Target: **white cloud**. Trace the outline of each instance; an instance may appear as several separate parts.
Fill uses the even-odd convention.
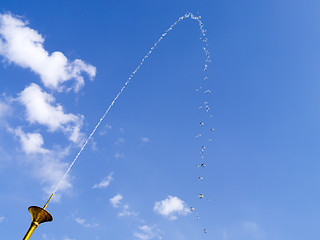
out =
[[[129,216],[136,216],[139,214],[135,212],[129,210],[129,205],[125,204],[126,205],[123,205],[122,211],[118,213],[119,218],[120,217]]]
[[[255,237],[255,239],[261,239],[263,235],[263,231],[262,231],[259,226],[256,222],[246,221],[248,222],[244,222],[242,227],[243,231],[245,234],[250,235]]]
[[[108,124],[107,124],[102,128],[103,129],[99,131],[99,133],[101,136],[106,134],[108,131],[108,130],[112,129],[112,126]]]
[[[4,117],[10,113],[11,111],[11,109],[10,105],[7,104],[7,103],[0,101],[0,119]]]
[[[124,154],[117,153],[114,155],[116,159],[123,158],[124,156]]]
[[[74,238],[70,239],[72,238],[66,237],[65,236],[64,240],[76,240]]]
[[[189,209],[183,200],[179,199],[178,197],[168,196],[167,198],[161,201],[155,203],[154,210],[155,211],[160,214],[166,217],[171,220],[175,220],[177,219],[177,215],[186,215],[189,213],[191,213]]]
[[[94,185],[93,188],[93,189],[100,188],[104,188],[108,187],[113,179],[112,174],[113,176],[113,172],[111,172],[108,176],[103,179],[100,183]]]
[[[24,21],[20,18],[11,14],[0,14],[0,54],[8,61],[16,64],[21,67],[29,69],[40,76],[41,80],[46,87],[60,91],[64,88],[63,83],[70,80],[75,80],[74,86],[74,90],[77,91],[84,85],[84,81],[82,73],[87,73],[91,80],[96,74],[96,68],[93,66],[79,59],[70,62],[63,53],[57,51],[52,53],[51,56],[44,48],[44,38],[35,30],[28,27],[28,22]]]
[[[138,213],[131,211],[128,204],[123,204],[122,206],[121,202],[123,198],[123,196],[118,193],[118,194],[113,197],[114,198],[109,199],[111,204],[114,208],[119,208],[120,206],[122,207],[120,212],[118,212],[118,216],[120,217],[131,216],[137,216],[138,214]]]
[[[115,142],[115,145],[121,144],[125,142],[125,139],[121,137]]]
[[[140,138],[142,143],[146,143],[150,141],[151,140],[147,137],[142,137]]]
[[[46,194],[46,197],[49,197],[52,193],[54,189],[62,178],[68,166],[69,165],[61,161],[63,152],[63,150],[59,150],[61,152],[51,151],[47,154],[42,154],[40,159],[38,156],[31,157],[24,160],[30,167],[31,176],[39,180],[39,182],[43,185],[43,189]],[[62,192],[68,192],[72,189],[72,185],[70,181],[70,176],[66,176],[66,178],[62,182],[58,190],[53,197],[52,201],[56,202],[60,201]]]
[[[91,147],[91,148],[93,151],[97,151],[98,150],[97,143],[94,139],[93,137],[92,137],[89,143]]]
[[[260,240],[270,239],[270,236],[268,239],[268,237],[263,230],[259,225],[259,224],[253,221],[243,221],[245,222],[238,223],[232,227],[228,227],[228,229],[223,229],[221,233],[222,239],[233,239]]]
[[[14,130],[10,129],[10,131],[16,133],[14,134],[20,138],[20,142],[23,150],[26,154],[35,154],[40,153],[44,154],[49,153],[49,150],[44,148],[43,147],[44,141],[42,135],[38,133],[26,133],[22,131],[21,127],[18,127]]]
[[[26,88],[19,94],[18,101],[26,107],[26,116],[27,120],[31,123],[37,123],[46,126],[48,130],[53,132],[58,130],[62,130],[69,138],[72,142],[79,142],[82,138],[82,133],[80,132],[83,122],[83,116],[79,115],[69,114],[65,113],[63,107],[59,104],[55,104],[55,98],[51,95],[45,92],[36,84],[33,83]]]
[[[123,196],[119,194],[115,195],[113,198],[109,199],[110,201],[110,202],[114,208],[118,208],[122,199],[123,199]]]
[[[0,223],[2,223],[4,221],[5,217],[0,217]]]
[[[58,183],[63,176],[69,164],[64,163],[61,161],[65,156],[69,154],[69,148],[62,149],[58,148],[51,150],[43,148],[44,141],[42,136],[38,133],[26,133],[22,131],[21,127],[18,127],[15,129],[8,128],[8,131],[14,134],[19,137],[22,149],[28,156],[22,160],[24,164],[29,164],[32,174],[30,174],[41,182],[44,186],[44,190],[46,194],[51,195],[54,188]],[[60,187],[58,192],[53,196],[53,201],[60,201],[61,193],[71,189],[72,185],[70,181],[70,177],[68,175],[63,181]]]
[[[140,232],[134,232],[133,236],[137,239],[142,240],[148,240],[156,238],[161,239],[161,236],[159,234],[159,230],[154,226],[142,225],[144,226],[139,226],[139,228]]]
[[[84,227],[88,227],[86,228],[91,227],[97,227],[100,225],[97,223],[88,223],[85,219],[79,218],[75,218],[74,220],[79,224],[83,226]]]
[[[69,149],[58,149],[55,151],[53,151],[49,154],[42,155],[42,159],[34,162],[34,176],[39,179],[45,185],[43,189],[49,195],[50,195],[58,183],[62,178],[69,164],[62,162],[61,159],[65,157]],[[72,189],[72,185],[70,179],[70,175],[68,175],[62,182],[58,190],[53,197],[53,201],[60,201],[62,191],[63,192],[68,192]]]

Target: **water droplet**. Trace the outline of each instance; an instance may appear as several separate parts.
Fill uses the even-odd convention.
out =
[[[200,126],[203,126],[204,124],[204,122],[200,122]]]
[[[209,231],[206,229],[204,229],[204,233],[207,233]]]
[[[202,162],[201,167],[206,167],[206,165],[207,164],[203,163]]]
[[[204,102],[204,105],[208,105],[208,102]]]
[[[206,147],[204,146],[201,147],[202,149],[206,149]]]
[[[198,168],[201,166],[198,164],[195,166]]]
[[[190,211],[195,211],[195,208],[194,207],[190,207]]]
[[[201,218],[198,216],[195,218],[198,220]]]
[[[200,180],[202,181],[204,178],[200,176],[199,179]]]
[[[197,92],[202,89],[202,86],[201,86],[195,90],[197,91]]]
[[[213,115],[210,115],[209,117],[210,119],[213,118]]]
[[[205,64],[203,71],[206,71],[208,67],[208,66],[209,65]]]
[[[198,134],[194,137],[197,138],[198,138],[202,136],[201,134]]]
[[[200,105],[199,109],[203,109],[202,105],[201,107]]]
[[[208,78],[209,77],[204,77],[203,80],[207,80]]]
[[[206,112],[209,112],[210,110],[209,106],[206,106]]]
[[[213,131],[216,129],[212,128],[209,130]]]
[[[204,197],[204,195],[202,194],[198,194],[198,198],[201,199],[205,198]]]
[[[206,94],[211,93],[211,90],[207,89],[209,90],[205,90],[204,93]]]
[[[214,140],[210,139],[209,138],[209,142],[212,142]]]

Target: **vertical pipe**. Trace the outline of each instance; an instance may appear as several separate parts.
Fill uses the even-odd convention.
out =
[[[43,209],[45,210],[46,209],[48,204],[52,198],[54,194],[51,194],[51,195],[48,200],[46,204],[44,205]]]
[[[34,231],[38,226],[39,225],[34,222],[32,222],[26,234],[23,239],[24,240],[29,240]]]

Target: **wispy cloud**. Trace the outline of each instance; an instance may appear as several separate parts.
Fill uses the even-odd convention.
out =
[[[122,204],[121,201],[123,200],[123,196],[122,195],[118,193],[118,194],[113,197],[114,198],[109,199],[109,200],[111,204],[114,208],[119,208],[122,210],[118,212],[118,216],[120,217],[131,216],[137,216],[138,214],[138,213],[131,210],[128,204]]]
[[[122,212],[121,210],[118,214],[119,217],[132,216],[137,216],[138,214],[137,212],[131,211],[128,204],[126,204],[122,206]]]
[[[79,224],[83,226],[84,227],[88,228],[91,227],[97,227],[100,225],[97,223],[88,223],[88,221],[84,219],[80,218],[75,218],[74,220]]]
[[[258,224],[258,223],[251,221],[247,221],[243,223],[242,228],[242,229],[244,233],[252,236],[256,238],[254,239],[261,239],[263,236],[264,235],[262,230]]]
[[[114,208],[118,208],[120,204],[122,199],[123,199],[123,196],[122,195],[118,193],[118,194],[113,197],[114,198],[109,199],[109,200],[111,204]]]
[[[112,129],[112,126],[108,124],[107,124],[99,131],[99,135],[105,135],[108,131]]]
[[[141,137],[140,139],[142,143],[146,143],[150,142],[150,139],[147,137]]]
[[[51,151],[49,154],[42,154],[41,160],[37,159],[37,157],[32,158],[33,162],[31,163],[33,166],[33,172],[34,172],[33,176],[40,180],[41,183],[44,184],[44,190],[49,196],[60,180],[63,176],[68,166],[67,163],[62,162],[62,160],[65,156],[69,154],[69,147],[64,149],[56,149],[55,151]],[[62,182],[58,190],[54,196],[52,201],[60,201],[62,191],[63,192],[71,192],[72,186],[70,176],[66,176],[66,177]]]
[[[0,217],[0,223],[2,223],[5,219],[5,217]]]
[[[44,141],[42,135],[38,133],[25,133],[20,126],[15,129],[8,128],[8,131],[12,133],[19,138],[21,146],[23,152],[27,154],[25,158],[23,158],[23,162],[29,166],[32,171],[32,176],[39,180],[44,186],[44,190],[48,195],[51,194],[53,189],[64,174],[67,168],[67,164],[62,162],[62,160],[65,156],[69,154],[69,147],[62,149],[58,147],[53,150],[47,149],[43,147]],[[61,196],[61,192],[65,192],[66,190],[70,190],[72,186],[70,181],[70,177],[68,175],[62,183],[58,193],[54,195],[53,201],[59,201]]]
[[[123,158],[124,156],[124,154],[116,153],[114,156],[116,159]]]
[[[162,239],[160,235],[160,230],[155,227],[157,226],[153,226],[143,225],[144,226],[139,226],[139,232],[134,232],[133,235],[135,239],[144,240],[149,240],[157,238],[158,239]]]
[[[58,51],[54,52],[50,55],[44,48],[44,37],[35,30],[28,27],[28,22],[23,20],[19,17],[8,14],[0,14],[0,53],[8,62],[13,63],[21,67],[29,69],[40,76],[42,82],[46,87],[60,91],[64,89],[63,83],[70,80],[74,80],[74,91],[78,91],[84,84],[84,79],[81,73],[86,73],[92,80],[96,74],[96,68],[93,66],[84,62],[83,60],[77,59],[73,61],[69,61],[65,55]]]
[[[83,118],[82,114],[77,116],[69,113],[65,113],[63,107],[59,104],[55,104],[55,98],[50,94],[43,91],[39,85],[32,83],[27,87],[19,94],[18,101],[25,106],[26,110],[26,118],[29,123],[33,124],[35,123],[43,125],[47,127],[49,131],[53,132],[58,130],[62,130],[66,134],[72,142],[79,142],[82,137],[80,130],[82,126]]]
[[[89,143],[91,148],[93,151],[97,151],[98,150],[97,143],[94,138],[95,137],[92,137]]]
[[[0,101],[0,120],[6,116],[11,112],[11,108],[10,105],[2,101]]]
[[[44,143],[43,136],[39,133],[25,133],[20,126],[14,129],[8,127],[7,130],[12,133],[19,138],[21,146],[22,151],[27,154],[25,158],[23,158],[23,162],[29,165],[33,172],[32,176],[38,179],[41,183],[45,185],[44,190],[49,195],[58,182],[62,177],[67,167],[67,164],[61,161],[65,156],[69,154],[69,147],[62,149],[58,147],[53,150],[47,149],[43,147]],[[67,176],[62,183],[59,192],[54,196],[53,201],[59,201],[61,192],[68,190],[70,190],[72,186],[70,181],[70,177]]]
[[[226,240],[231,239],[235,239],[258,240],[262,240],[269,239],[266,235],[265,233],[258,223],[253,221],[243,221],[245,222],[238,223],[234,226],[228,229],[223,229],[221,233],[222,239]]]
[[[65,237],[64,240],[76,240],[73,238]]]
[[[115,141],[115,145],[116,145],[120,144],[125,143],[125,139],[121,137],[120,136],[116,142]]]
[[[111,172],[108,176],[103,179],[100,183],[96,184],[94,184],[93,189],[101,188],[105,188],[109,186],[111,182],[112,180],[113,182],[113,172]]]
[[[155,203],[154,207],[154,211],[155,211],[161,215],[165,216],[166,217],[170,220],[175,220],[177,219],[177,215],[186,215],[190,213],[191,213],[189,208],[188,207],[185,202],[177,197],[173,196],[168,196],[167,198],[161,201]]]

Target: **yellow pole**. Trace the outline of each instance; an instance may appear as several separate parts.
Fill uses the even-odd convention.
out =
[[[53,196],[53,195],[52,193],[48,200],[46,204],[45,204],[43,208],[44,210],[48,207],[47,206],[52,198]]]
[[[33,222],[32,222],[26,234],[23,239],[23,240],[27,240],[30,239],[30,238],[34,231],[38,226],[39,225],[37,225]]]

